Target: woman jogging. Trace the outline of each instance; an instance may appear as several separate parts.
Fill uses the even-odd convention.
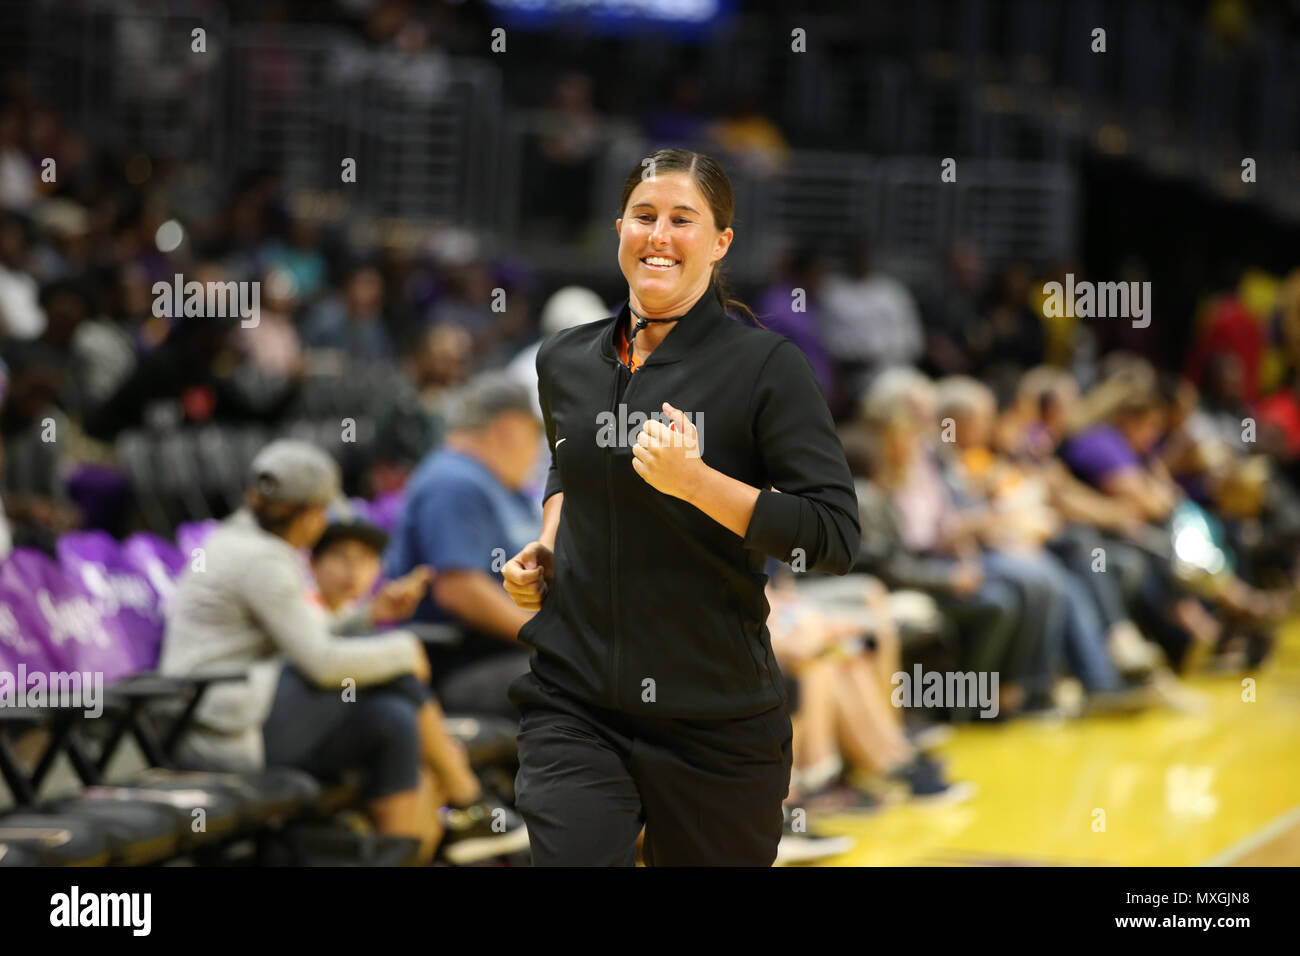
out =
[[[545,493],[543,533],[504,566],[505,588],[522,608],[538,610],[517,635],[533,652],[530,671],[511,684],[510,696],[521,711],[517,797],[537,865],[633,865],[638,834],[645,827],[644,858],[648,865],[770,865],[776,856],[791,768],[791,724],[766,625],[765,560],[770,555],[799,569],[842,574],[851,568],[860,538],[851,474],[811,364],[794,344],[776,333],[733,320],[725,309],[749,311],[729,296],[719,270],[734,235],[732,186],[715,160],[690,151],[666,148],[646,158],[624,183],[616,228],[629,302],[610,320],[579,326],[548,339],[538,352],[539,395],[552,461]]]

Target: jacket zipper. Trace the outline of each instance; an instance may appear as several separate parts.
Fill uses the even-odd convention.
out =
[[[612,648],[608,671],[610,704],[613,709],[618,709],[620,696],[618,681],[621,645],[619,631],[618,582],[617,571],[618,533],[613,482],[613,469],[614,455],[606,455],[606,477],[610,532],[610,577],[612,624]],[[611,410],[618,422],[617,408],[620,398],[619,391],[624,371],[623,367],[616,362]]]

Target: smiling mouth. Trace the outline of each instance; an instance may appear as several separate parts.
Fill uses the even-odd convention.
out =
[[[680,260],[675,260],[668,257],[654,256],[649,256],[640,258],[640,262],[648,268],[657,271],[667,271],[680,264]]]

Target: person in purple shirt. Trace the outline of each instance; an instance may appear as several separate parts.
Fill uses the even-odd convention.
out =
[[[1147,456],[1159,439],[1163,429],[1163,409],[1156,395],[1140,391],[1129,396],[1119,405],[1113,424],[1101,423],[1082,430],[1067,440],[1060,450],[1061,457],[1079,479],[1135,507],[1145,521],[1163,522],[1179,498],[1177,487],[1161,463]]]
[[[761,320],[766,328],[784,335],[796,344],[809,360],[824,394],[831,398],[835,383],[832,363],[821,338],[817,300],[825,269],[818,255],[809,248],[800,246],[785,255],[777,278],[763,293],[759,302]],[[796,290],[802,290],[802,296],[796,296]]]

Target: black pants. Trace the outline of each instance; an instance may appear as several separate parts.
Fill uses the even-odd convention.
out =
[[[782,803],[788,793],[792,761],[790,718],[783,705],[747,719],[693,720],[633,716],[585,704],[541,681],[530,671],[511,684],[510,697],[522,714],[518,739],[520,768],[516,780],[516,806],[527,824],[534,865],[633,866],[637,834],[645,825],[644,862],[652,866],[720,865],[771,866],[782,831]]]

